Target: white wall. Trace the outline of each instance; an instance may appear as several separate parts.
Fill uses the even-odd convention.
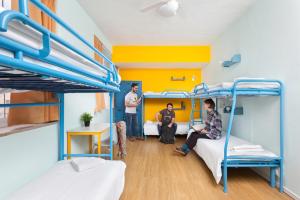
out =
[[[284,81],[286,86],[285,123],[285,175],[284,182],[286,190],[300,196],[300,175],[298,171],[300,167],[300,162],[299,158],[300,146],[299,147],[300,136],[298,128],[300,108],[299,107],[300,95],[299,90],[300,80],[299,76],[300,70],[300,20],[300,0],[258,0],[255,5],[236,22],[225,31],[212,45],[212,63],[203,69],[203,77],[205,82],[214,83],[224,81],[231,81],[236,77],[262,77],[278,79]],[[279,99],[272,97],[263,97],[259,98],[242,98],[238,104],[244,106],[244,115],[235,117],[233,133],[241,137],[249,139],[256,143],[260,143],[273,151],[278,152],[278,124],[279,120],[278,115]],[[242,63],[230,68],[222,68],[219,62],[223,60],[229,59],[236,53],[241,53],[242,57]]]
[[[0,138],[0,200],[8,194],[21,186],[25,183],[38,176],[48,169],[57,161],[58,155],[58,141],[57,124],[53,125]],[[58,0],[57,8],[57,12],[60,17],[68,23],[93,45],[93,37],[94,33],[102,40],[106,47],[111,48],[111,45],[102,33],[75,0]],[[65,97],[65,125],[66,129],[74,128],[80,125],[79,118],[83,112],[89,112],[93,113],[95,106],[95,94],[67,94]],[[72,37],[59,27],[58,26],[57,34],[65,38],[70,42],[80,48],[82,44]],[[80,147],[85,145],[86,140],[78,139],[74,141],[72,148],[74,147],[74,152],[84,151]],[[108,121],[108,111],[104,111],[101,113],[97,113],[94,122]],[[88,49],[81,47],[86,52],[91,53]]]

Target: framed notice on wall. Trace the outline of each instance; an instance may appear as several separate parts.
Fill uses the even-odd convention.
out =
[[[11,9],[11,0],[0,0],[0,5],[2,8],[3,10],[3,8],[8,10]]]

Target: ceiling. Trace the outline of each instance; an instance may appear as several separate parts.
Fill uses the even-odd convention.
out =
[[[177,16],[169,17],[163,17],[158,14],[157,10],[154,9],[147,12],[140,12],[141,7],[157,2],[157,0],[77,0],[108,38],[113,45],[202,45],[211,44],[212,41],[243,14],[255,0],[179,0],[180,6]]]

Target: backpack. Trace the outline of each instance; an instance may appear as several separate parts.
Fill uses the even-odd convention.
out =
[[[163,125],[161,131],[160,143],[161,142],[167,144],[174,144],[175,142],[175,130],[173,126],[170,128],[169,129],[168,125]]]

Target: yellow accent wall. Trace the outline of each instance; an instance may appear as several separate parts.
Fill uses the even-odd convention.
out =
[[[206,63],[210,62],[210,50],[211,52],[210,46],[113,46],[112,53],[112,58],[113,62],[118,63],[160,63]]]
[[[122,80],[135,81],[142,81],[142,88],[143,92],[149,91],[158,92],[170,89],[179,89],[188,91],[192,91],[192,90],[196,84],[201,83],[201,69],[138,69],[126,68],[122,68],[119,70]],[[176,121],[181,122],[188,122],[190,119],[191,104],[191,100],[189,99],[184,100],[180,99],[145,99],[145,120],[155,120],[155,113],[165,108],[167,103],[169,102],[173,103],[175,108],[180,107],[181,100],[185,102],[186,108],[185,110],[176,111]],[[171,81],[171,76],[178,78],[185,76],[185,81]]]

